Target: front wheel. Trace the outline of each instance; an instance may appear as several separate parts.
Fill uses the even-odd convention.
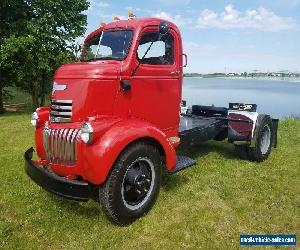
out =
[[[160,156],[159,152],[156,147],[145,142],[138,142],[128,147],[120,156],[114,166],[105,184],[100,186],[99,199],[103,209],[109,220],[118,225],[125,225],[129,224],[149,211],[153,205],[159,192],[161,175]]]

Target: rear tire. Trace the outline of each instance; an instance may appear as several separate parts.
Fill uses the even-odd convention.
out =
[[[153,205],[158,195],[160,187],[161,172],[160,159],[160,153],[156,147],[145,142],[138,142],[129,146],[120,156],[114,165],[110,174],[106,182],[99,189],[99,197],[100,203],[108,219],[115,224],[120,225],[128,225],[149,211]]]
[[[256,135],[257,135],[256,142],[254,147],[249,147],[247,152],[248,156],[251,161],[261,162],[267,159],[271,151],[274,134],[273,125],[270,116],[266,115],[259,115],[258,118],[255,129],[257,130]]]

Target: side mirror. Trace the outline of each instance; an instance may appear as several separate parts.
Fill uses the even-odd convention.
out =
[[[161,40],[161,38],[167,34],[169,30],[169,23],[166,21],[162,21],[159,25],[159,40]]]
[[[188,61],[187,55],[183,53],[182,56],[184,58],[184,62],[182,67],[187,67]]]

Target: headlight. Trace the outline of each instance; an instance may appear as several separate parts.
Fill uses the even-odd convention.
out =
[[[88,144],[92,143],[93,139],[93,129],[90,123],[84,123],[81,128],[81,138],[84,143]]]
[[[38,125],[38,116],[37,112],[34,112],[33,114],[32,112],[31,121],[32,126],[37,127]]]

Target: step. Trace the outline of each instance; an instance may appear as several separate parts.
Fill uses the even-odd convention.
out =
[[[177,156],[177,162],[175,168],[174,168],[167,173],[172,174],[173,174],[185,169],[192,166],[196,164],[196,162],[195,160],[190,158],[186,156]]]

